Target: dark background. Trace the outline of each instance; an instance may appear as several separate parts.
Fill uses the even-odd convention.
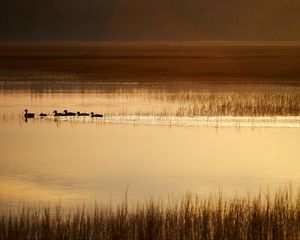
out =
[[[206,41],[213,40],[238,41],[300,41],[300,0],[294,0],[161,0],[2,0],[0,10],[0,41],[132,41],[167,41],[196,40]]]

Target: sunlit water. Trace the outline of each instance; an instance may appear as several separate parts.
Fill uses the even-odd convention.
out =
[[[183,118],[165,118],[154,116],[141,117],[129,116],[125,114],[138,108],[151,109],[162,107],[159,102],[150,101],[140,95],[91,93],[34,93],[23,91],[2,91],[0,95],[0,198],[6,202],[12,203],[20,200],[61,202],[70,205],[97,201],[102,202],[117,202],[122,200],[127,188],[129,201],[142,201],[150,197],[165,199],[169,196],[180,197],[188,191],[205,198],[211,193],[216,193],[221,189],[224,195],[231,196],[237,193],[256,192],[263,188],[275,189],[290,181],[296,189],[300,183],[300,152],[299,145],[300,137],[299,118],[282,119],[278,118],[245,119]],[[95,119],[76,117],[58,119],[53,117],[29,119],[25,123],[22,112],[26,108],[36,113],[43,112],[50,114],[55,110],[61,111],[66,108],[71,111],[106,113],[113,110],[119,110],[120,116],[106,116],[102,119]]]

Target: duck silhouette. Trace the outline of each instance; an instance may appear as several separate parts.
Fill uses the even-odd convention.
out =
[[[59,113],[55,110],[53,112],[55,117],[56,116],[65,116],[65,114],[63,113]]]
[[[80,116],[89,116],[89,114],[87,113],[80,113],[78,110],[77,115]]]
[[[44,113],[40,113],[39,116],[42,117],[46,117],[48,115]]]
[[[34,118],[35,114],[33,113],[28,113],[28,110],[26,109],[24,110],[25,114],[24,112],[24,116],[27,120],[27,118]]]
[[[102,117],[104,116],[101,114],[96,114],[93,112],[91,112],[91,116],[92,118],[97,117],[101,118]]]
[[[64,110],[65,117],[66,116],[76,116],[76,113],[70,112],[69,112],[66,110]]]

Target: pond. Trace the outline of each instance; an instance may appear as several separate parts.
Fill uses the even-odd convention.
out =
[[[59,202],[72,206],[83,203],[106,202],[121,202],[127,189],[129,201],[142,201],[151,197],[155,199],[166,199],[170,197],[179,197],[190,191],[204,198],[213,193],[221,192],[226,196],[232,196],[238,193],[256,192],[264,188],[274,189],[291,182],[296,189],[300,183],[300,151],[299,146],[300,136],[299,119],[295,118],[280,126],[264,124],[253,125],[225,124],[185,124],[185,118],[173,125],[173,121],[150,118],[140,122],[138,116],[135,121],[123,121],[125,117],[138,109],[163,109],[165,103],[159,98],[149,97],[149,93],[145,94],[127,91],[99,92],[92,91],[82,92],[75,91],[69,92],[35,92],[17,89],[19,90],[2,90],[0,94],[0,153],[0,199],[9,204],[21,201],[32,202]],[[56,118],[52,116],[24,120],[22,111],[26,108],[36,113],[44,112],[51,116],[54,109],[61,111],[65,110],[103,113],[108,114],[115,113],[123,118],[114,118],[92,119],[88,117],[68,117]]]

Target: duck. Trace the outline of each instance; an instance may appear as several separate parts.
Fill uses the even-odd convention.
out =
[[[48,115],[44,113],[40,113],[39,116],[42,117],[46,117]]]
[[[65,114],[63,113],[59,113],[55,110],[53,112],[55,117],[56,116],[65,116]]]
[[[26,119],[29,118],[34,118],[35,114],[33,113],[28,113],[28,110],[26,109],[23,111],[25,112],[24,116]]]
[[[70,112],[69,112],[66,110],[64,110],[65,117],[66,116],[76,116],[76,113]]]
[[[80,116],[89,116],[89,114],[87,113],[80,113],[78,110],[77,115]]]
[[[101,114],[94,114],[94,112],[91,112],[91,116],[92,118],[97,117],[103,117],[103,115]]]

